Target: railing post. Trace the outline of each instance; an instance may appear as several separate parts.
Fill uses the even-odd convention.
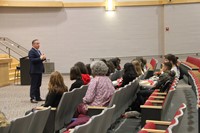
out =
[[[8,48],[8,52],[9,58],[11,57],[10,54],[10,48]]]

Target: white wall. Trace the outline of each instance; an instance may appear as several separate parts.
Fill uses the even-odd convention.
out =
[[[105,12],[104,8],[38,8],[0,8],[0,36],[8,37],[29,49],[31,48],[31,41],[36,38],[40,39],[41,43],[41,49],[56,65],[56,70],[63,72],[69,72],[70,67],[77,61],[82,61],[86,63],[90,62],[89,58],[94,57],[122,56],[145,55],[154,55],[159,54],[159,46],[160,42],[158,38],[162,32],[162,28],[158,26],[160,23],[160,13],[161,7],[153,6],[148,6],[146,7],[131,7],[117,8],[117,11],[111,16]]]
[[[169,31],[165,33],[165,47],[166,53],[188,53],[199,52],[200,50],[200,4],[182,4],[178,5],[169,5],[165,6],[165,15],[164,13],[165,19],[165,27],[169,27]]]

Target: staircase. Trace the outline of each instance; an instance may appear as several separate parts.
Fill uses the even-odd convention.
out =
[[[16,80],[15,77],[15,71],[17,66],[19,66],[19,60],[16,59],[12,57],[8,57],[10,56],[7,54],[0,54],[0,58],[11,58],[12,59],[9,70],[9,79],[10,83],[14,83],[14,78],[16,82],[18,81],[19,83],[20,79],[20,76],[16,77]],[[19,73],[20,75],[20,72]]]
[[[15,75],[16,67],[19,66],[20,62],[19,64],[19,59],[23,57],[26,57],[28,54],[28,50],[23,47],[15,42],[6,37],[0,37],[0,58],[11,58],[12,60],[11,65],[10,63],[9,76],[10,83],[14,83],[14,78],[17,83],[17,79],[19,83],[20,80],[20,78],[19,74],[16,78]],[[20,72],[19,73],[20,75]]]

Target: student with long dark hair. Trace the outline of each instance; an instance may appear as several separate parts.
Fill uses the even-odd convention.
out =
[[[84,86],[84,84],[82,80],[81,73],[78,67],[76,66],[75,66],[71,68],[70,71],[70,80],[75,80],[75,82],[71,85],[70,90],[71,91],[76,88],[80,88],[83,84]]]
[[[177,64],[177,57],[175,55],[171,54],[168,54],[164,56],[165,60],[164,58],[164,62],[170,62],[172,65],[172,69],[170,69],[174,71],[176,75],[175,75],[178,79],[180,76],[180,72],[179,68]]]
[[[89,75],[86,67],[84,63],[82,62],[78,62],[73,66],[76,66],[80,69],[82,80],[84,83],[84,85],[87,85],[90,81],[90,75]]]
[[[132,81],[137,77],[138,77],[137,73],[132,63],[126,63],[124,66],[124,71],[122,84],[118,87],[122,87],[128,84],[130,84],[128,83]]]

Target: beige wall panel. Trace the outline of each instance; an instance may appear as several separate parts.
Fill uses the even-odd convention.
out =
[[[182,4],[178,5],[169,5],[165,6],[165,15],[164,13],[165,19],[165,27],[169,27],[169,31],[165,31],[165,39],[166,53],[188,53],[199,52],[200,48],[199,41],[200,43],[200,4]]]
[[[159,47],[160,42],[158,39],[160,36],[162,29],[158,26],[160,23],[160,13],[161,7],[151,6],[146,7],[118,7],[116,12],[113,14],[109,14],[102,8],[69,8],[64,9],[52,8],[0,8],[0,30],[1,28],[0,36],[4,36],[8,37],[29,49],[31,48],[31,41],[36,38],[40,39],[41,43],[41,51],[56,64],[56,70],[63,72],[69,72],[71,66],[77,61],[82,61],[86,63],[90,62],[89,58],[94,57],[109,57],[122,56],[145,55],[154,55],[159,54]]]

